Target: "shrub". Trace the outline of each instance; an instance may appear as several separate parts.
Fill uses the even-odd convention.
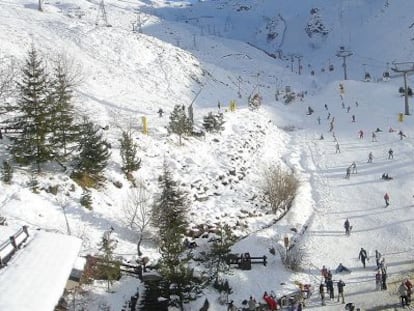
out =
[[[3,161],[2,174],[1,178],[4,183],[10,184],[12,180],[13,176],[13,169],[10,164],[6,161]]]
[[[92,197],[90,191],[86,190],[84,190],[80,199],[80,204],[86,208],[90,210],[92,210],[92,201],[93,203]]]
[[[305,247],[299,244],[293,244],[288,248],[286,248],[281,245],[278,245],[278,251],[280,255],[282,263],[289,269],[293,271],[297,272],[301,271],[301,267],[307,257],[307,253]]]
[[[282,170],[280,166],[268,168],[264,173],[264,180],[263,189],[265,201],[269,203],[273,212],[275,213],[280,210],[285,211],[290,208],[292,202],[296,195],[296,192],[299,186],[299,182],[295,175],[291,172],[286,172]]]

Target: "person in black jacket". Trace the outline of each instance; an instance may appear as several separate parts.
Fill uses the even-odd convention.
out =
[[[346,235],[350,235],[350,232],[351,228],[350,223],[348,219],[347,218],[344,224],[345,231]]]
[[[337,299],[338,303],[341,296],[342,299],[342,304],[346,303],[345,302],[344,297],[344,291],[345,283],[341,280],[339,280],[338,284],[337,282],[338,294],[338,301]]]
[[[359,257],[358,257],[361,261],[363,265],[364,269],[366,266],[366,261],[368,258],[365,248],[364,250],[362,247],[359,253]]]

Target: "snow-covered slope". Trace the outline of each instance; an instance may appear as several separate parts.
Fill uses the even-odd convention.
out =
[[[238,305],[252,294],[259,300],[264,292],[274,290],[278,296],[295,289],[294,280],[318,285],[319,269],[323,264],[334,269],[340,261],[354,271],[348,275],[333,277],[345,279],[347,298],[367,310],[396,302],[395,285],[386,293],[372,291],[374,285],[372,260],[369,269],[362,269],[356,258],[361,246],[371,253],[377,248],[388,261],[390,281],[399,280],[412,270],[412,170],[413,129],[410,116],[403,123],[397,122],[397,114],[403,111],[403,100],[396,91],[403,84],[400,77],[387,82],[367,83],[359,81],[363,75],[363,63],[375,79],[385,70],[387,62],[408,60],[412,57],[411,18],[412,1],[391,2],[385,1],[321,1],[218,1],[105,1],[110,28],[104,26],[98,16],[99,1],[68,0],[45,2],[43,12],[37,11],[33,0],[0,1],[0,56],[12,56],[21,65],[32,43],[50,63],[59,54],[65,54],[82,73],[82,83],[77,90],[75,104],[79,112],[90,115],[101,127],[110,126],[105,134],[112,146],[112,157],[106,172],[107,182],[102,189],[93,190],[93,211],[86,210],[78,204],[82,190],[60,171],[47,172],[39,178],[40,190],[59,185],[60,194],[56,196],[46,191],[35,194],[29,188],[30,175],[17,168],[12,185],[0,184],[0,214],[6,216],[10,224],[67,232],[62,206],[66,211],[72,233],[84,239],[84,254],[95,252],[103,232],[113,225],[118,241],[117,254],[129,260],[135,256],[136,235],[125,226],[122,208],[131,188],[120,170],[119,139],[121,129],[133,128],[143,166],[134,176],[145,184],[152,195],[158,192],[157,178],[165,160],[192,200],[190,219],[192,226],[229,222],[237,235],[246,237],[234,246],[234,251],[269,256],[268,266],[255,266],[251,271],[237,272],[228,276],[234,293],[231,297]],[[275,216],[267,213],[259,196],[264,167],[278,164],[293,169],[302,183],[291,211],[273,226]],[[217,111],[219,101],[225,117],[225,130],[220,134],[208,134],[203,138],[185,138],[183,146],[178,146],[178,138],[167,134],[168,115],[176,104],[189,105],[193,102],[196,126],[201,129],[202,117],[210,111]],[[284,236],[303,242],[309,255],[304,272],[294,274],[282,267],[279,257],[269,254],[268,249],[282,243]],[[95,295],[88,308],[94,311],[103,299],[117,310],[121,301],[136,289],[133,281],[120,281],[116,298],[94,288]],[[304,28],[315,6],[330,32],[317,46],[307,38]],[[343,109],[338,87],[343,72],[335,53],[341,44],[355,52],[348,61],[350,81],[344,82]],[[280,99],[286,86],[298,93],[305,92],[303,101],[297,99],[287,105]],[[257,111],[247,110],[247,97],[259,91],[263,98],[263,106]],[[158,256],[156,247],[149,241],[143,244],[143,253],[155,261]],[[302,76],[297,74],[297,58],[291,71],[291,53],[303,56]],[[206,289],[213,310],[221,310],[216,293]],[[345,170],[355,160],[359,173],[344,180]],[[334,131],[342,152],[337,155],[329,123],[335,116]],[[350,218],[354,230],[349,238],[343,234],[343,221]],[[0,148],[0,160],[8,158],[7,139],[3,139]],[[389,127],[402,130],[408,137],[400,142],[396,132],[388,133]],[[142,34],[131,30],[138,15],[142,23]],[[391,206],[385,209],[382,198],[385,191],[391,195]],[[266,55],[280,49],[287,58],[275,59]],[[388,183],[378,178],[385,171],[396,178]],[[328,301],[328,310],[343,310],[343,305]],[[142,120],[146,116],[150,133],[142,135]],[[227,107],[232,99],[237,101],[237,110],[231,113]],[[371,133],[379,126],[378,142],[371,142]],[[315,294],[310,303],[316,311],[320,302]],[[395,159],[387,160],[388,148],[394,149]],[[366,163],[369,151],[374,153],[374,164]],[[311,116],[305,114],[309,105],[315,110]],[[157,113],[160,106],[166,113],[161,119]],[[357,138],[361,128],[365,133],[365,139]],[[194,309],[203,302],[201,298],[192,305]],[[330,63],[335,65],[335,71],[327,70]],[[268,41],[269,30],[275,34]],[[282,94],[275,100],[277,90]]]

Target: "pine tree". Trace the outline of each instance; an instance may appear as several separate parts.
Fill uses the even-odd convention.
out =
[[[231,246],[236,242],[236,238],[233,234],[229,225],[225,224],[224,226],[219,226],[216,239],[212,243],[209,256],[210,265],[211,277],[215,279],[215,283],[218,284],[219,280],[220,273],[225,273],[229,271],[229,267],[226,262],[227,257],[231,251]]]
[[[68,76],[67,68],[62,60],[59,60],[56,64],[53,77],[51,81],[51,90],[48,98],[51,112],[50,128],[51,134],[50,140],[53,146],[54,153],[58,160],[65,160],[69,153],[68,148],[69,145],[76,141],[79,129],[74,120],[74,107],[72,103],[73,84]]]
[[[2,174],[1,178],[4,183],[10,184],[12,180],[13,176],[13,169],[10,164],[6,161],[3,161]]]
[[[92,210],[92,204],[93,202],[91,192],[89,190],[85,189],[82,194],[80,200],[80,204],[86,208],[90,210]]]
[[[182,143],[182,136],[185,135],[191,134],[193,127],[192,128],[192,123],[190,119],[187,115],[185,110],[185,106],[175,105],[175,106],[170,116],[170,120],[168,128],[170,132],[171,132],[178,135],[179,136],[179,140],[180,146]]]
[[[99,248],[102,253],[100,257],[102,261],[101,262],[99,271],[103,278],[107,280],[107,290],[109,293],[110,287],[115,279],[119,279],[120,275],[120,268],[119,264],[114,259],[114,251],[117,245],[116,240],[112,239],[111,236],[113,230],[112,226],[111,229],[104,232]]]
[[[137,156],[137,144],[134,142],[130,131],[122,131],[122,137],[120,140],[120,150],[123,166],[122,164],[122,169],[126,175],[132,172],[138,170],[141,166],[141,160]]]
[[[18,83],[20,94],[17,104],[13,109],[17,115],[13,121],[13,126],[21,131],[12,139],[13,143],[11,151],[17,162],[23,164],[36,164],[38,173],[41,169],[40,164],[51,159],[50,147],[47,140],[48,130],[48,124],[50,121],[50,111],[48,107],[48,96],[47,77],[42,62],[36,50],[33,46],[28,54],[27,60],[23,70],[23,76],[22,81]]]
[[[208,132],[219,132],[223,130],[224,128],[224,118],[223,113],[220,113],[214,114],[211,112],[209,112],[208,115],[203,117],[203,126],[206,130]]]
[[[106,167],[108,160],[110,156],[110,152],[108,148],[109,144],[104,139],[99,127],[98,127],[86,118],[84,118],[84,122],[81,124],[80,131],[79,148],[80,152],[76,162],[75,170],[75,174],[86,175],[93,178],[100,178],[102,172]]]
[[[192,273],[187,265],[188,261],[182,255],[186,249],[183,243],[184,234],[188,225],[187,219],[188,201],[185,193],[180,189],[172,178],[172,174],[164,162],[163,170],[163,174],[160,178],[159,184],[161,193],[154,203],[152,211],[152,223],[158,230],[160,254],[161,254],[160,267],[161,274],[169,283],[169,289],[173,284],[175,287],[175,294],[180,297],[180,305],[182,305],[184,298],[184,288],[191,283]]]

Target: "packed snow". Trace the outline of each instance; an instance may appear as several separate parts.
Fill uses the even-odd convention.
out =
[[[112,146],[112,157],[105,174],[107,181],[101,189],[92,190],[93,211],[85,210],[78,201],[83,190],[60,170],[46,171],[38,178],[40,193],[33,193],[28,185],[32,176],[17,166],[12,185],[0,184],[0,212],[11,226],[29,225],[30,229],[40,228],[73,235],[83,240],[82,255],[97,253],[99,242],[105,230],[112,226],[118,243],[116,255],[130,261],[136,260],[136,234],[126,226],[123,210],[131,188],[120,168],[119,141],[121,129],[133,128],[143,166],[133,176],[144,183],[152,196],[159,191],[157,181],[164,159],[192,201],[190,220],[192,226],[228,223],[241,238],[232,249],[235,254],[248,252],[253,256],[268,256],[268,265],[254,265],[250,271],[232,269],[227,278],[233,291],[229,298],[239,307],[251,296],[263,303],[263,292],[273,292],[279,297],[297,290],[296,282],[310,283],[314,290],[305,308],[317,310],[344,310],[344,305],[335,299],[322,306],[318,292],[323,264],[334,272],[340,262],[352,273],[334,273],[332,279],[345,281],[345,302],[352,302],[363,310],[394,310],[399,308],[398,285],[406,278],[413,278],[413,170],[413,145],[414,129],[411,115],[399,121],[399,114],[404,112],[404,99],[397,91],[403,84],[403,78],[391,72],[391,81],[382,81],[381,76],[393,61],[408,61],[413,55],[411,17],[408,13],[414,9],[412,1],[391,2],[387,1],[313,1],[305,4],[301,1],[180,1],[105,1],[110,27],[104,27],[101,19],[97,19],[99,1],[69,0],[44,2],[44,12],[37,11],[37,1],[22,0],[0,1],[0,56],[12,57],[18,65],[22,64],[31,43],[51,62],[59,52],[71,59],[82,77],[75,98],[76,108],[103,127],[109,126],[105,133]],[[277,164],[294,171],[300,182],[300,187],[291,209],[283,218],[266,212],[266,204],[260,200],[264,169]],[[225,129],[219,134],[206,134],[205,138],[186,137],[180,147],[177,137],[167,133],[168,116],[175,104],[194,105],[196,128],[202,130],[202,117],[211,111],[224,113]],[[104,303],[116,311],[141,285],[137,279],[126,276],[114,285],[110,294],[100,283],[89,286],[88,310],[98,310]],[[284,267],[277,252],[273,256],[268,249],[282,244],[285,236],[306,248],[307,258],[302,272],[292,272]],[[312,7],[317,7],[329,31],[327,37],[310,43],[304,30]],[[377,291],[375,287],[375,249],[382,253],[388,268],[388,291]],[[348,80],[343,81],[342,60],[334,55],[342,44],[355,53],[348,60]],[[150,233],[143,245],[143,252],[154,264],[160,255]],[[208,287],[204,292],[210,303],[210,310],[225,310],[227,306],[219,304],[217,292]],[[247,108],[247,97],[258,91],[263,98],[263,105],[255,112]],[[286,104],[282,97],[287,87],[304,96]],[[370,257],[365,270],[357,257],[362,246]],[[0,160],[10,159],[7,149],[8,139],[4,138],[0,147]],[[187,310],[198,310],[204,301],[203,297],[186,306]],[[141,19],[142,33],[131,31],[138,15]],[[346,170],[354,161],[358,171],[345,178]],[[145,115],[148,121],[148,135],[142,133],[142,119]],[[267,24],[272,26],[274,40],[266,40]],[[352,227],[350,235],[345,235],[344,223],[348,218]],[[208,246],[206,239],[198,239],[198,252]],[[59,194],[55,196],[45,190],[59,184]],[[283,57],[276,59],[269,57],[277,49],[283,50]],[[9,293],[7,299],[23,302],[17,294]],[[367,70],[373,76],[372,82],[362,81]],[[237,108],[233,113],[228,107],[231,100],[236,100]],[[303,57],[301,76],[296,63],[299,56]],[[387,192],[391,198],[387,208],[383,196]],[[392,180],[381,180],[382,173],[388,173]],[[162,118],[156,113],[161,106],[165,112]],[[372,163],[367,163],[370,151],[373,155]],[[394,153],[390,160],[388,153],[390,147]],[[0,306],[5,302],[1,290]],[[309,106],[314,112],[307,116]],[[400,129],[406,137],[398,136]],[[4,271],[11,273],[12,265]]]

